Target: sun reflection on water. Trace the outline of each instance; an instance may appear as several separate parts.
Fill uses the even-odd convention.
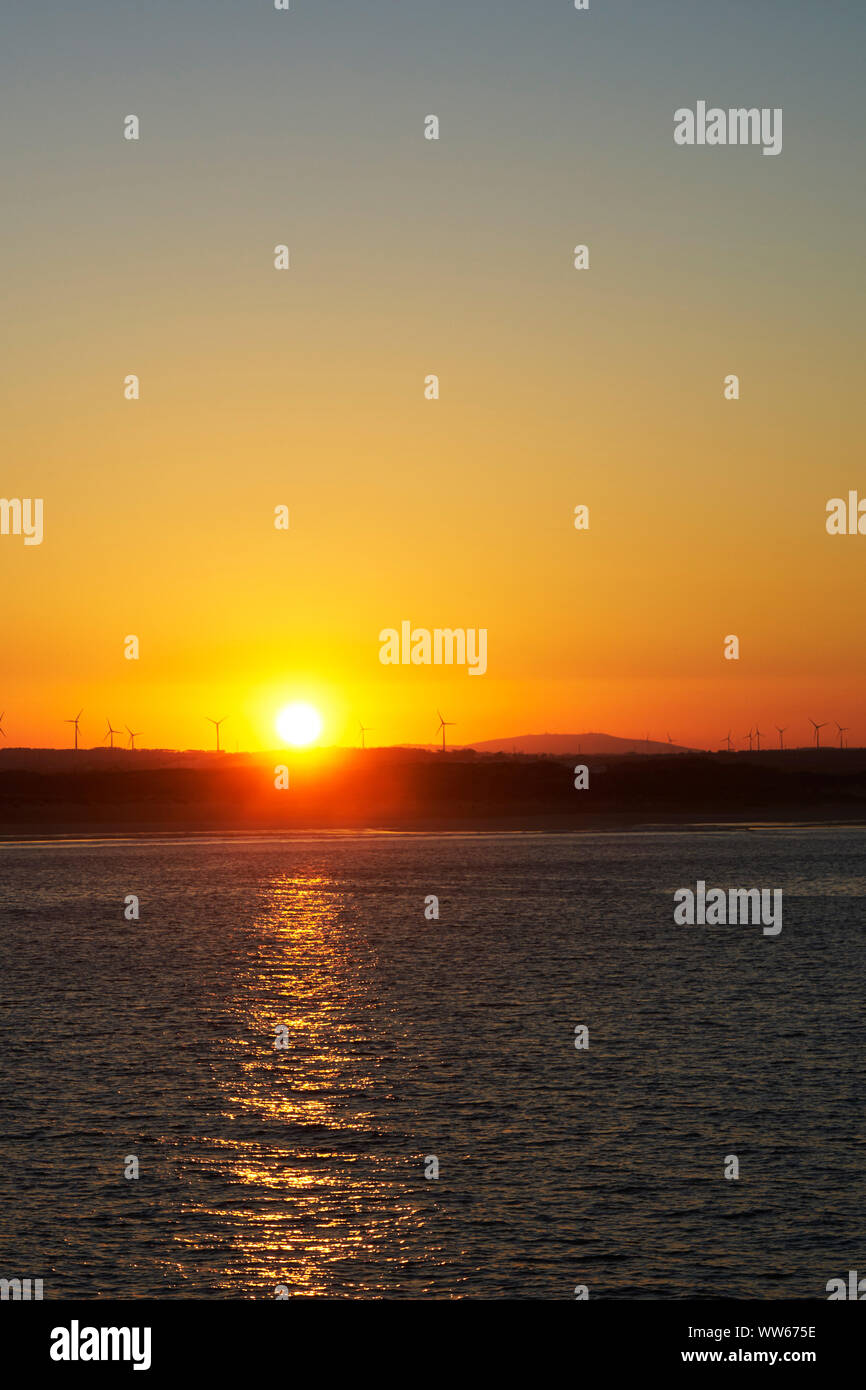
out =
[[[263,909],[256,920],[256,941],[235,1008],[243,1030],[241,1067],[243,1086],[231,1102],[268,1118],[305,1126],[352,1127],[346,1103],[352,1092],[362,1093],[372,1080],[362,1061],[367,974],[358,958],[362,943],[348,931],[340,893],[327,877],[300,880],[286,876],[269,884]],[[287,1047],[275,1050],[276,1028],[283,1025],[288,1033]]]
[[[292,1295],[326,1294],[356,1283],[367,1291],[376,1280],[376,1250],[383,1244],[399,1250],[405,1226],[415,1222],[415,1203],[395,1180],[395,1154],[371,1152],[371,1096],[382,1043],[376,1038],[375,955],[355,926],[354,909],[331,878],[284,875],[267,883],[228,1008],[232,1026],[228,1048],[236,1065],[221,1068],[227,1138],[218,1143],[217,1172],[190,1184],[196,1194],[194,1230],[203,1218],[221,1248],[214,1265],[216,1284],[224,1292],[270,1298],[281,1284]],[[286,1048],[274,1048],[278,1024],[289,1030]]]

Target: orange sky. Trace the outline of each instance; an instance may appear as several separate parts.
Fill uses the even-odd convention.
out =
[[[377,85],[388,55],[352,54],[352,27],[328,48],[312,22],[308,47],[271,69],[265,30],[238,59],[241,89],[216,92],[204,68],[113,68],[79,106],[64,106],[47,73],[10,75],[21,116],[11,151],[7,334],[0,367],[15,389],[5,403],[3,496],[44,498],[46,539],[37,548],[0,536],[3,594],[0,699],[9,745],[64,745],[70,731],[61,721],[84,706],[83,743],[100,742],[106,718],[143,730],[143,746],[205,746],[213,738],[204,716],[226,716],[225,746],[274,747],[276,710],[297,698],[321,708],[325,742],[356,743],[359,718],[377,743],[433,741],[440,707],[458,743],[531,732],[597,730],[716,747],[725,733],[789,724],[789,742],[809,742],[808,716],[848,724],[850,743],[865,743],[864,538],[826,535],[825,502],[865,483],[860,442],[861,313],[849,290],[859,270],[863,183],[837,154],[817,161],[813,127],[798,128],[794,69],[771,73],[772,105],[793,104],[782,157],[676,149],[670,135],[670,83],[635,72],[625,113],[593,67],[602,52],[564,51],[552,31],[550,91],[517,43],[497,54],[497,69],[432,59]],[[380,665],[378,632],[406,619],[421,627],[486,627],[488,674]],[[141,108],[143,139],[134,147],[119,137],[123,113]],[[446,118],[438,146],[423,141],[423,116],[440,105]],[[841,147],[844,111],[829,105],[826,150]],[[737,81],[733,52],[719,55],[713,91]],[[571,268],[575,242],[591,245],[590,271]],[[290,243],[292,270],[273,270],[273,246]],[[722,399],[726,373],[740,374],[742,399]],[[722,660],[725,634],[740,636],[740,662]],[[123,400],[123,378],[138,373],[142,399]],[[574,531],[575,504],[590,506],[590,531]],[[441,377],[441,400],[423,398],[427,373]],[[289,115],[272,106],[294,72]],[[273,529],[273,508],[289,505],[290,531]],[[141,660],[123,660],[123,638],[136,633]]]

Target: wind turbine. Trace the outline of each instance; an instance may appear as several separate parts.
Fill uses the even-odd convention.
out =
[[[68,719],[62,722],[72,723],[74,726],[74,749],[78,751],[79,723],[83,711],[83,707],[74,719]]]
[[[667,740],[669,744],[673,744],[673,740],[669,732],[667,734]]]
[[[848,731],[848,726],[842,726],[838,724],[838,721],[834,721],[839,732],[839,746],[841,750],[844,745],[843,734]],[[0,715],[0,720],[2,720],[2,715]]]
[[[757,751],[760,752],[760,746],[761,732],[757,726],[755,731],[757,742]]]
[[[114,730],[110,723],[110,718],[107,721],[107,730],[106,734],[103,738],[103,743],[108,738],[110,741],[110,747],[113,751],[114,746],[113,741],[114,736],[119,736],[120,732]]]
[[[5,731],[2,726],[2,720],[5,715],[5,709],[0,715],[0,735],[1,733],[5,739],[6,737]]]
[[[752,745],[753,736],[753,732],[751,728],[747,735],[743,736],[744,738],[748,738],[749,746],[750,754],[753,750]]]
[[[729,730],[728,734],[722,741],[727,743],[727,750],[729,753],[732,751],[731,740],[731,731]]]
[[[818,723],[810,718],[809,721],[812,724],[815,731],[815,744],[816,748],[820,748],[820,729],[826,726],[827,721],[820,723]]]
[[[140,736],[141,731],[132,731],[129,726],[125,726],[129,735],[128,745],[134,752],[135,748],[135,743],[134,741],[136,737]]]
[[[225,721],[226,717],[224,716],[219,720],[215,720],[207,716],[209,722],[214,723],[216,730],[216,751],[219,752],[220,750],[219,734],[220,726]]]
[[[370,726],[364,726],[359,720],[359,728],[361,736],[361,746],[362,750],[365,749],[365,736],[366,732],[372,731]]]
[[[778,726],[775,726],[779,735],[779,744],[780,750],[784,749],[783,735],[787,728],[787,726],[782,727]]]
[[[438,733],[440,728],[442,732],[442,751],[445,752],[445,741],[446,737],[445,732],[446,727],[454,726],[455,721],[445,721],[440,712],[437,710],[440,722],[436,732]]]

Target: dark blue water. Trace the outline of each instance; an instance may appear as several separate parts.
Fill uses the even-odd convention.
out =
[[[582,1283],[593,1298],[826,1297],[826,1281],[866,1265],[863,1237],[863,1031],[865,835],[857,830],[765,830],[611,835],[313,835],[300,838],[0,845],[0,951],[3,1041],[2,1136],[0,1143],[0,1276],[44,1278],[46,1297],[273,1297],[281,1285],[292,1295],[570,1299]],[[773,938],[756,926],[675,926],[672,893],[701,879],[713,886],[782,888],[783,929]],[[124,920],[126,895],[140,896],[140,921]],[[439,921],[424,918],[428,894],[439,896]],[[577,1024],[589,1027],[589,1049],[574,1049]],[[738,1157],[740,1179],[725,1180],[726,1155]],[[288,1047],[275,1050],[276,1025],[286,1025]],[[141,1176],[123,1176],[133,1155]]]

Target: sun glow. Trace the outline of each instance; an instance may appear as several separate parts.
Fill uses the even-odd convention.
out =
[[[317,710],[310,705],[302,702],[296,702],[281,709],[276,719],[276,729],[283,742],[295,747],[308,747],[317,740],[322,730],[322,720]]]

